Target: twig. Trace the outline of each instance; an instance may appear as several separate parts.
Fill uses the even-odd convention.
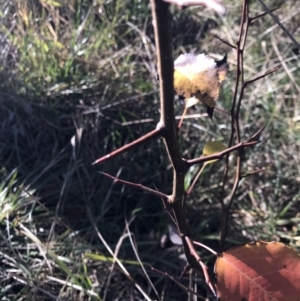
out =
[[[255,133],[249,138],[247,142],[252,142],[256,140],[257,140],[257,139],[263,130],[265,129],[266,125],[265,125],[262,127]]]
[[[221,38],[217,35],[214,35],[214,37],[218,39],[225,44],[233,49],[236,49],[236,46],[233,45]]]
[[[241,178],[245,178],[259,173],[262,172],[266,171],[264,170],[266,169],[262,169],[255,171],[251,172],[241,175]]]
[[[249,18],[249,22],[252,23],[252,21],[253,21],[266,15],[267,14],[269,13],[267,12],[260,14],[256,16],[252,17]],[[269,10],[272,12],[281,8],[280,6],[276,8]]]
[[[250,24],[253,20],[264,16],[264,14],[251,18],[249,16],[249,0],[244,0],[242,18],[240,26],[240,32],[237,44],[237,71],[235,89],[231,111],[231,120],[232,128],[229,145],[230,146],[232,145],[234,136],[236,136],[236,143],[240,143],[241,138],[240,134],[239,115],[242,101],[246,87],[250,84],[278,70],[278,68],[271,69],[265,73],[247,81],[244,78],[244,70],[243,57],[247,34]],[[222,199],[221,203],[222,207],[222,213],[220,237],[220,251],[222,251],[226,236],[229,211],[231,206],[240,181],[242,179],[241,168],[242,157],[240,152],[241,148],[240,147],[238,154],[236,164],[236,172],[234,184],[228,197],[224,198],[225,186],[227,181],[229,168],[229,157],[227,154],[223,179],[222,192]],[[258,142],[257,138],[264,128],[262,126],[247,142]],[[238,88],[241,81],[242,86],[238,97],[237,98]],[[229,200],[225,203],[225,199]]]
[[[205,156],[198,158],[189,160],[185,160],[189,167],[190,166],[208,161],[218,159],[220,159],[232,152],[246,147],[252,146],[260,142],[258,141],[252,141],[250,142],[242,142],[223,151],[209,156]]]
[[[194,247],[193,241],[187,236],[185,236],[183,242],[185,242],[187,244],[190,251],[193,256],[193,259],[197,261],[198,265],[199,265],[197,270],[201,272],[203,272],[205,280],[207,284],[210,288],[213,293],[214,291],[214,295],[216,296],[215,291],[215,289],[209,277],[208,270],[207,266],[203,263],[199,255],[196,251]],[[194,268],[195,270],[195,267]]]
[[[262,0],[258,0],[260,3],[264,8],[267,12],[273,19],[276,23],[282,30],[290,39],[298,48],[299,49],[300,49],[300,45],[295,39],[284,26],[273,13],[272,10],[269,9]]]
[[[205,249],[212,253],[213,255],[218,256],[218,253],[213,250],[205,245],[199,242],[193,241],[194,244],[200,246]]]
[[[98,159],[92,163],[93,165],[104,162],[105,161],[112,158],[133,148],[145,142],[153,139],[157,137],[162,134],[162,129],[158,127],[154,130],[136,140],[114,151],[109,154],[102,157]]]
[[[199,170],[194,178],[194,179],[187,192],[187,195],[189,195],[193,189],[195,185],[203,171],[206,165],[204,163],[201,168]]]
[[[247,35],[250,22],[249,19],[249,0],[244,0],[243,4],[242,15],[240,26],[240,30],[238,40],[236,44],[237,56],[237,69],[235,87],[232,105],[231,110],[231,134],[229,144],[229,148],[233,143],[234,136],[236,136],[236,143],[240,143],[240,137],[239,114],[240,110],[241,102],[243,98],[245,86],[244,83],[243,55]],[[232,188],[230,194],[229,202],[226,205],[224,201],[225,199],[225,186],[227,182],[228,177],[229,165],[229,155],[226,156],[226,160],[223,178],[223,181],[221,194],[222,202],[221,200],[222,211],[221,215],[220,238],[220,244],[219,251],[222,251],[225,240],[227,233],[227,227],[229,210],[238,187],[240,181],[241,169],[241,154],[239,151],[236,161],[236,171],[235,180]],[[238,93],[240,81],[242,82],[242,87],[238,99]]]
[[[143,190],[149,193],[164,199],[165,200],[169,200],[170,197],[167,195],[158,191],[145,186],[144,185],[131,182],[120,179],[106,173],[102,172],[100,172],[101,174],[114,180],[114,182],[123,184],[127,186],[135,188],[141,190]]]
[[[245,87],[250,84],[269,75],[275,72],[279,69],[281,68],[279,67],[275,67],[277,68],[274,68],[270,70],[269,70],[263,74],[256,77],[252,79],[245,81],[244,85]]]

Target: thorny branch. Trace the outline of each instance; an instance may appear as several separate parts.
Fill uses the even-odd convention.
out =
[[[109,154],[102,157],[98,159],[92,163],[93,165],[101,163],[118,155],[128,151],[131,149],[136,147],[143,143],[144,143],[153,139],[156,137],[160,136],[162,132],[162,128],[158,128],[130,143],[125,145],[122,147],[114,151]]]
[[[259,142],[260,141],[251,141],[253,142],[240,143],[219,153],[213,155],[207,156],[203,156],[199,158],[188,160],[186,161],[190,167],[191,166],[197,164],[206,162],[211,160],[220,159],[221,159],[226,155],[236,150],[239,150],[246,147],[253,146]]]
[[[138,189],[143,190],[151,194],[161,198],[164,200],[168,200],[169,198],[169,196],[156,190],[149,188],[141,184],[131,182],[123,180],[108,174],[102,172],[103,175],[110,178],[114,180],[115,183],[120,183],[125,185],[131,187]]]
[[[173,190],[170,199],[170,204],[174,214],[177,225],[178,231],[182,239],[183,244],[186,257],[189,264],[192,268],[198,271],[203,271],[204,277],[206,282],[215,295],[215,290],[209,277],[208,271],[200,257],[197,253],[190,237],[190,231],[185,214],[185,202],[184,179],[187,169],[184,161],[181,156],[178,143],[176,122],[175,124],[174,103],[173,69],[172,46],[170,27],[169,4],[159,0],[152,0],[151,3],[156,45],[157,51],[158,71],[160,82],[160,93],[161,115],[160,124],[164,131],[164,140],[169,157],[173,167]]]
[[[104,173],[103,174],[116,182],[148,192],[163,199],[165,205],[176,225],[183,244],[186,257],[190,267],[203,273],[205,281],[215,295],[215,289],[209,277],[208,270],[202,261],[199,255],[196,251],[194,242],[191,238],[189,226],[185,214],[185,203],[184,178],[187,171],[190,166],[211,160],[226,157],[222,188],[220,201],[222,206],[222,216],[220,236],[220,250],[222,250],[226,235],[229,211],[240,181],[242,178],[256,173],[256,172],[241,175],[241,150],[246,147],[253,146],[259,142],[258,136],[264,128],[262,128],[256,133],[246,142],[241,142],[239,120],[239,114],[242,101],[246,87],[253,82],[260,79],[277,70],[273,69],[251,80],[245,81],[244,77],[243,62],[243,55],[248,29],[251,22],[264,14],[254,17],[249,17],[249,0],[244,0],[242,17],[239,37],[235,47],[227,43],[231,48],[236,49],[237,57],[237,70],[235,88],[231,110],[231,134],[229,144],[227,149],[219,153],[210,156],[202,157],[190,160],[185,160],[181,155],[178,143],[178,130],[175,122],[174,105],[174,97],[173,76],[174,68],[173,64],[170,28],[169,4],[161,0],[151,0],[151,4],[156,46],[158,67],[158,71],[160,82],[160,120],[155,130],[109,154],[95,161],[94,164],[103,162],[113,157],[136,147],[142,143],[160,136],[163,138],[172,166],[173,176],[173,187],[171,196],[137,183],[125,181]],[[228,179],[229,163],[229,154],[234,151],[237,151],[235,182],[228,196],[225,197],[225,188]],[[236,145],[232,144],[235,137]],[[241,83],[241,88],[238,96],[238,91]]]

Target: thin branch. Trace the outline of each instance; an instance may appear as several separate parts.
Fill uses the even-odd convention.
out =
[[[214,250],[199,242],[193,241],[194,244],[199,246],[207,250],[213,254],[213,255],[218,256],[218,253],[214,251]]]
[[[221,38],[217,35],[213,35],[214,37],[218,39],[225,44],[233,49],[236,49],[236,46],[233,45]]]
[[[231,134],[229,144],[229,148],[233,143],[234,136],[236,136],[236,143],[241,143],[240,135],[240,131],[239,116],[241,104],[243,98],[244,92],[246,86],[244,82],[244,60],[243,56],[248,30],[250,24],[249,17],[249,0],[244,0],[243,3],[242,16],[240,26],[240,30],[236,48],[237,52],[237,68],[235,88],[231,110]],[[227,182],[228,177],[229,165],[229,155],[226,156],[226,162],[224,171],[222,189],[221,193],[222,199],[221,203],[222,209],[221,217],[220,236],[220,246],[219,250],[221,253],[226,238],[227,232],[227,227],[229,211],[231,205],[235,194],[237,190],[240,181],[241,171],[241,164],[242,160],[241,153],[239,150],[236,160],[236,172],[235,179],[230,195],[229,202],[225,205],[225,186]],[[242,83],[242,87],[238,98],[238,90],[240,82]]]
[[[196,164],[203,163],[207,161],[218,159],[221,159],[226,155],[234,151],[247,147],[255,145],[260,142],[258,141],[252,141],[250,142],[242,142],[223,151],[209,156],[204,156],[199,158],[188,160],[186,160],[186,164],[187,162],[188,166],[192,166]]]
[[[145,191],[151,194],[159,197],[164,199],[165,200],[169,200],[170,196],[167,195],[158,191],[145,186],[144,185],[131,182],[120,179],[106,173],[102,172],[100,172],[101,174],[114,180],[115,183],[120,183],[125,185],[131,187],[141,190]]]
[[[205,281],[210,288],[211,290],[214,294],[216,297],[215,289],[209,277],[208,270],[207,266],[203,263],[199,255],[195,249],[194,246],[193,241],[187,236],[185,236],[183,242],[185,242],[188,246],[188,248],[193,256],[193,259],[197,261],[198,265],[199,265],[197,270],[197,267],[196,270],[203,272],[205,280]],[[195,267],[194,268],[195,270]]]
[[[267,12],[260,14],[256,16],[252,17],[249,18],[249,22],[252,23],[252,21],[253,21],[266,15],[267,14],[269,13]],[[281,8],[280,6],[276,8],[269,10],[272,12]]]
[[[274,68],[270,70],[269,70],[263,74],[256,77],[252,79],[245,81],[244,86],[246,87],[247,85],[252,83],[269,75],[275,72],[279,69],[281,68],[279,67],[275,67],[277,68]]]
[[[258,140],[259,136],[264,129],[265,129],[266,125],[265,125],[262,127],[255,133],[249,138],[247,142],[252,142],[256,140]]]
[[[136,147],[141,144],[145,142],[153,139],[161,135],[163,131],[162,128],[158,127],[156,129],[150,132],[136,140],[130,143],[123,146],[107,155],[104,156],[98,159],[92,163],[94,165],[100,163],[101,163],[118,155],[128,151],[131,149]]]
[[[300,45],[295,39],[284,26],[273,13],[272,10],[269,9],[262,0],[258,0],[260,3],[271,17],[272,17],[275,22],[282,30],[290,39],[298,48],[299,49],[300,49]]]
[[[236,78],[234,92],[233,99],[231,107],[231,133],[229,141],[228,147],[231,147],[233,143],[234,135],[236,130],[234,121],[235,119],[235,113],[237,98],[241,72],[241,61],[240,57],[242,52],[241,48],[241,42],[243,34],[245,21],[245,13],[246,1],[248,0],[244,0],[243,7],[242,18],[241,18],[239,35],[238,39],[236,43],[237,66],[236,69]],[[227,182],[229,169],[229,156],[226,156],[226,160],[222,184],[222,188],[221,195],[222,199],[224,199],[225,190],[225,186]]]
[[[192,191],[195,185],[203,171],[206,165],[207,164],[203,164],[201,168],[199,170],[194,178],[194,179],[187,192],[187,195],[189,195]]]
[[[176,221],[173,213],[171,209],[170,202],[169,204],[169,199],[167,199],[161,198],[162,203],[163,205],[163,209],[166,210],[166,211],[170,217],[171,219],[174,223],[176,226]],[[156,189],[157,191],[157,187],[155,187]]]
[[[227,116],[230,116],[230,113],[229,112],[222,109],[216,106],[215,108],[214,106],[214,111],[220,112],[221,113]]]
[[[266,169],[262,169],[255,171],[251,172],[241,175],[241,178],[245,178],[259,173],[262,172],[266,171],[264,170]]]

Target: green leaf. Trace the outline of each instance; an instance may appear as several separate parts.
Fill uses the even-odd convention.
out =
[[[202,152],[204,156],[209,156],[223,151],[227,148],[226,147],[221,141],[208,141],[210,142],[206,142],[205,146],[204,144],[203,152]],[[219,159],[215,159],[213,160],[211,160],[204,163],[206,164],[210,164],[218,160]]]

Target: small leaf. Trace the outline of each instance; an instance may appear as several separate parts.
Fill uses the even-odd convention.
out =
[[[270,243],[261,241],[232,248],[220,255],[215,264],[215,272],[217,280],[217,293],[219,301],[239,301],[243,300],[268,301],[295,301],[300,300],[300,256],[293,248],[288,247],[281,243],[273,242]]]
[[[203,150],[203,154],[204,156],[208,156],[221,152],[226,149],[226,146],[220,141],[210,141],[205,143]],[[210,164],[218,160],[219,159],[215,159],[213,160],[211,160],[204,163],[209,164]]]
[[[221,141],[208,141],[204,146],[203,151],[203,155],[206,156],[212,155],[219,152],[223,151],[227,148],[226,147]]]
[[[55,41],[55,46],[61,49],[64,49],[65,47],[63,44],[58,41]]]

